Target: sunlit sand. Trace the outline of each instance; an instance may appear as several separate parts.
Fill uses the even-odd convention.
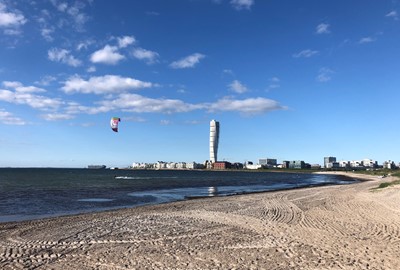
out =
[[[19,269],[31,267],[37,269],[243,269],[400,269],[400,187],[393,186],[377,191],[370,190],[384,181],[392,181],[390,177],[382,179],[371,176],[369,181],[348,185],[321,187],[227,197],[209,198],[106,212],[26,222],[0,224],[0,269]]]

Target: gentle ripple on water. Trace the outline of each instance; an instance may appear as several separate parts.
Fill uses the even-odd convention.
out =
[[[339,176],[327,175],[282,173],[230,171],[170,171],[134,170],[100,170],[76,169],[13,168],[0,168],[0,222],[29,219],[114,209],[149,204],[154,204],[207,196],[223,196],[246,193],[331,184],[346,184],[354,182],[354,180]]]

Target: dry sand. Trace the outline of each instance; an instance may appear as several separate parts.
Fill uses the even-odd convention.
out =
[[[351,185],[322,187],[220,198],[210,198],[107,212],[24,222],[0,224],[0,269],[198,269],[400,269],[400,186],[393,186],[377,191],[369,191],[383,181],[390,181],[390,178],[380,179],[373,177],[371,181]]]

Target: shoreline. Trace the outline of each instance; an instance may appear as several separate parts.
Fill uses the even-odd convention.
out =
[[[316,174],[320,174],[337,175],[346,176],[352,178],[356,178],[363,181],[369,181],[380,180],[385,179],[390,182],[398,179],[397,177],[393,176],[390,175],[383,178],[379,176],[373,175],[361,174],[353,172],[339,171],[321,171],[319,172],[313,172]]]
[[[322,183],[308,184],[304,185],[261,190],[245,191],[239,191],[231,193],[209,196],[211,195],[188,195],[180,199],[173,201],[147,203],[135,205],[118,207],[119,206],[108,208],[99,208],[83,211],[76,210],[51,214],[29,215],[14,216],[14,218],[7,218],[7,216],[0,216],[0,224],[5,223],[14,223],[30,221],[44,220],[72,216],[115,211],[126,209],[149,206],[178,202],[182,202],[190,200],[198,200],[217,197],[222,197],[243,196],[255,194],[269,193],[287,191],[301,189],[308,189],[326,186],[330,186],[343,185],[343,183]],[[339,172],[301,172],[305,174],[328,174],[348,177],[356,180],[352,183],[345,183],[348,184],[355,184],[359,181],[364,181],[364,179],[357,174],[350,175]],[[284,173],[286,172],[274,171],[264,171],[270,173]],[[258,171],[242,171],[251,173]],[[298,174],[295,172],[289,172],[292,174]]]
[[[381,182],[398,178],[388,177],[383,179],[372,176],[345,173],[345,176],[353,176],[359,179],[370,180],[348,185],[338,185],[222,197],[212,197],[199,200],[190,200],[109,211],[29,221],[0,223],[0,269],[28,268],[43,269],[198,269],[399,269],[400,217],[400,187],[395,185],[372,193],[371,188],[378,186]]]
[[[56,214],[29,216],[26,217],[22,216],[18,217],[14,220],[0,219],[0,224],[9,223],[14,223],[34,221],[43,220],[66,217],[73,216],[84,215],[93,213],[97,213],[117,211],[121,210],[126,209],[150,206],[158,205],[195,200],[198,200],[217,197],[218,198],[240,196],[249,196],[253,194],[271,193],[276,192],[281,192],[293,190],[306,189],[316,188],[320,187],[342,185],[342,184],[321,183],[319,184],[313,184],[295,187],[277,189],[256,191],[239,192],[231,194],[220,195],[212,196],[205,195],[193,196],[185,196],[184,199],[175,201],[158,203],[153,203],[129,206],[111,208],[99,209],[93,211],[89,210],[82,212],[68,212]],[[324,174],[331,175],[342,176],[350,178],[355,179],[355,181],[365,181],[376,180],[377,178],[373,176],[369,175],[359,174],[351,172],[333,171],[319,171],[315,172],[304,172],[302,173],[315,174]],[[269,173],[281,173],[283,172],[277,171],[269,171]],[[356,182],[349,184],[358,184]],[[297,173],[295,172],[289,172],[292,173]]]

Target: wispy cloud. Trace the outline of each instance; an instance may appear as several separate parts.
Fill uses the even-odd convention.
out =
[[[287,107],[280,105],[277,101],[261,97],[244,99],[242,100],[237,100],[227,97],[209,105],[208,109],[210,112],[223,111],[236,111],[245,115],[254,115],[261,114],[277,110],[286,110]]]
[[[277,77],[273,77],[269,79],[269,82],[268,89],[275,89],[280,87],[280,79]]]
[[[77,46],[76,47],[77,50],[80,51],[84,49],[88,49],[89,46],[94,43],[94,41],[89,39],[87,40],[86,40],[79,42]]]
[[[231,0],[230,3],[234,8],[238,10],[242,10],[245,9],[250,10],[251,8],[254,4],[254,0]]]
[[[370,37],[363,37],[365,38],[361,38],[359,41],[359,44],[363,44],[375,42],[376,40],[376,38]]]
[[[158,16],[161,14],[159,12],[153,11],[148,11],[147,10],[146,15],[151,16]]]
[[[82,63],[80,60],[71,55],[69,50],[56,48],[53,48],[48,51],[48,59],[55,62],[58,62],[66,64],[70,66],[77,67],[81,65]]]
[[[322,24],[317,25],[316,29],[316,33],[319,34],[326,34],[330,33],[330,25],[325,23],[320,23]]]
[[[398,20],[398,15],[397,11],[394,10],[390,12],[385,15],[387,17],[393,18],[394,20]]]
[[[68,94],[79,93],[83,93],[104,94],[104,99],[88,105],[83,105],[74,101],[65,101],[58,98],[51,98],[46,96],[47,91],[45,89],[33,86],[26,86],[17,81],[5,81],[1,83],[4,89],[0,89],[0,101],[6,102],[19,105],[27,105],[42,112],[39,117],[48,121],[62,121],[72,119],[81,114],[91,114],[106,113],[112,111],[121,111],[139,113],[160,113],[164,114],[187,113],[196,110],[202,110],[210,112],[236,112],[248,116],[266,113],[275,110],[283,110],[287,108],[282,106],[276,101],[260,97],[251,98],[238,100],[231,97],[226,97],[215,102],[192,104],[179,99],[161,98],[152,98],[143,96],[138,94],[128,93],[129,90],[151,87],[154,84],[148,82],[144,82],[131,78],[112,75],[105,75],[107,76],[93,77],[86,80],[78,76],[74,76],[65,81],[62,90]],[[2,110],[0,122],[5,123],[5,121],[23,124],[27,124],[24,121]],[[244,86],[239,82],[233,85],[239,89]],[[279,79],[274,77],[270,81],[279,83]],[[117,95],[108,95],[113,92]]]
[[[41,35],[46,41],[51,42],[54,40],[53,36],[52,36],[55,31],[56,30],[52,27],[45,27],[41,29]]]
[[[83,93],[87,94],[91,93],[98,94],[103,94],[119,92],[133,89],[137,89],[148,88],[153,86],[153,84],[149,82],[145,82],[135,79],[127,77],[123,77],[115,75],[104,75],[106,76],[92,77],[86,81],[79,76],[74,76],[70,77],[67,81],[65,81],[62,90],[67,93]]]
[[[5,110],[0,108],[0,123],[8,125],[26,125],[27,123],[20,118],[15,116],[11,113],[6,111]]]
[[[117,38],[118,42],[118,46],[121,48],[124,48],[130,45],[135,43],[136,41],[134,37],[135,36],[125,36]]]
[[[293,55],[294,58],[299,58],[303,57],[304,58],[308,58],[318,54],[319,52],[314,50],[306,49],[294,54]]]
[[[159,54],[156,52],[155,52],[141,48],[135,48],[132,52],[133,57],[134,57],[137,59],[145,61],[148,64],[152,64],[157,62],[158,60]]]
[[[234,72],[232,70],[228,69],[225,69],[221,72],[224,74],[226,74],[232,76],[234,75]]]
[[[19,33],[21,32],[17,29],[21,26],[24,25],[27,21],[23,14],[16,10],[10,11],[8,9],[4,3],[0,2],[0,28],[4,28],[4,34],[9,35],[14,35]]]
[[[17,92],[22,93],[31,93],[46,92],[46,90],[44,89],[33,86],[25,86],[21,83],[16,81],[3,81],[3,85],[4,87],[9,89],[13,89]]]
[[[48,113],[46,114],[41,114],[40,117],[45,120],[48,121],[54,121],[67,120],[75,118],[76,117],[72,114],[68,113]]]
[[[204,58],[206,56],[204,55],[199,53],[195,53],[193,54],[188,56],[184,58],[177,61],[175,61],[170,64],[170,68],[171,67],[175,69],[179,69],[192,68],[197,64],[201,61],[200,60]]]
[[[119,47],[106,45],[104,48],[94,52],[91,56],[90,59],[92,63],[101,63],[105,64],[114,65],[125,58],[125,56],[124,56],[118,52],[118,48]]]
[[[168,120],[164,120],[166,119],[160,121],[161,126],[162,125],[171,125],[172,123],[172,121]]]
[[[331,75],[335,72],[330,69],[325,67],[320,69],[316,79],[319,82],[327,82],[331,80],[332,79]]]
[[[239,81],[238,80],[234,80],[231,84],[228,85],[229,89],[234,92],[240,94],[244,93],[248,91],[248,88],[243,84]]]
[[[150,98],[135,94],[123,93],[118,98],[111,100],[105,100],[98,103],[98,109],[102,111],[107,111],[119,109],[120,110],[139,113],[164,113],[168,114],[173,113],[184,113],[196,110],[206,110],[210,112],[225,112],[223,111],[235,112],[235,111],[248,116],[270,112],[276,110],[284,110],[288,108],[280,105],[277,101],[260,97],[256,98],[251,98],[240,100],[236,100],[229,97],[224,98],[213,103],[196,104],[192,104],[176,99],[158,99]]]
[[[198,105],[187,103],[181,100],[176,99],[152,98],[145,97],[137,94],[126,93],[122,93],[116,98],[112,100],[105,100],[98,103],[98,108],[101,110],[113,110],[117,109],[130,112],[143,113],[164,113],[168,114],[175,113],[182,113],[191,111],[203,108],[203,105]]]
[[[36,92],[45,92],[45,90],[34,86],[24,86],[18,82],[6,82],[8,81],[2,83],[7,89],[0,89],[0,100],[10,103],[23,105],[27,105],[33,108],[46,111],[47,110],[55,110],[59,108],[63,103],[61,100],[40,95],[37,95]],[[11,88],[13,90],[7,90]]]
[[[35,82],[35,84],[43,86],[47,86],[52,82],[57,80],[57,78],[53,76],[48,75],[44,75],[46,76],[43,76],[40,80]]]
[[[84,12],[86,5],[84,1],[76,1],[72,3],[56,0],[50,0],[50,1],[56,9],[56,10],[62,14],[66,15],[61,17],[60,16],[58,24],[59,26],[72,25],[76,31],[83,32],[85,23],[89,20],[89,16]]]

